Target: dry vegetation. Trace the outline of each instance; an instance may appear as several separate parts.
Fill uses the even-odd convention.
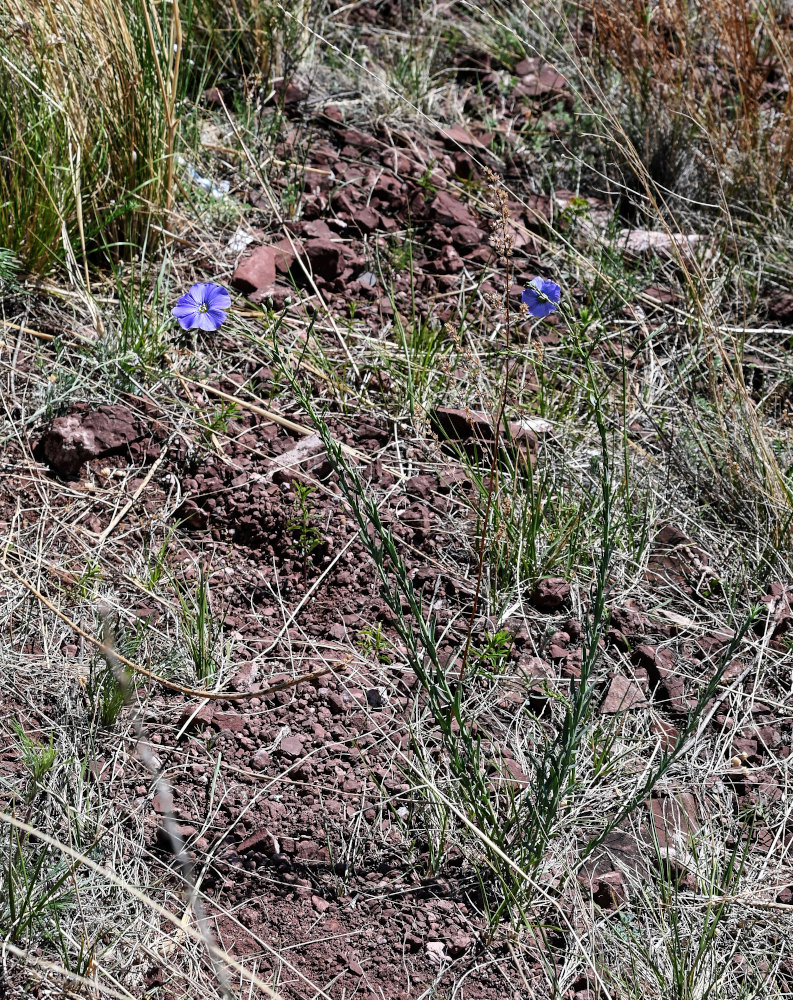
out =
[[[793,580],[791,189],[793,9],[783,0],[512,2],[189,0],[1,0],[0,20],[0,364],[3,381],[0,605],[0,996],[387,998],[773,998],[793,995],[790,755]],[[183,333],[169,310],[196,280],[233,287],[232,312],[217,334]],[[561,308],[545,321],[528,317],[516,293],[538,273],[562,285]]]

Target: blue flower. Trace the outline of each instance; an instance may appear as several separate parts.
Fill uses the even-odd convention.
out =
[[[226,319],[226,310],[230,309],[231,301],[229,293],[223,286],[212,283],[199,283],[192,286],[187,294],[180,297],[172,313],[184,330],[195,328],[206,331],[216,331]]]
[[[544,318],[557,309],[561,293],[561,288],[557,283],[536,277],[523,292],[521,298],[522,303],[526,305],[531,316],[538,318]]]

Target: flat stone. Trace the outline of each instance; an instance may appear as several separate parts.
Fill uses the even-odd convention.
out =
[[[195,704],[189,704],[185,706],[180,716],[178,725],[180,729],[185,726],[190,730],[211,724],[215,711],[214,705],[210,702],[202,706],[196,713]]]
[[[272,246],[259,246],[247,257],[242,260],[235,270],[230,282],[233,287],[247,295],[254,293],[264,294],[272,290],[275,284],[276,276],[276,257],[279,251]]]
[[[616,674],[612,678],[604,700],[600,707],[600,714],[614,714],[634,709],[646,707],[648,703],[642,691],[634,681],[620,674]]]
[[[651,799],[648,805],[660,848],[683,846],[700,828],[700,823],[696,800],[691,792],[677,792],[679,793],[660,796]]]
[[[159,452],[158,439],[159,429],[143,420],[126,405],[102,405],[90,412],[74,413],[54,419],[34,450],[57,474],[66,477],[75,476],[86,461],[120,453],[132,459],[156,456]]]
[[[462,225],[476,227],[476,219],[466,206],[446,191],[438,191],[432,203],[432,208],[435,219],[443,225],[454,227]]]
[[[278,748],[283,755],[291,759],[295,759],[303,755],[303,744],[299,737],[289,736],[281,740]]]
[[[236,712],[215,712],[212,719],[212,725],[222,731],[238,733],[242,733],[246,723],[246,717]]]

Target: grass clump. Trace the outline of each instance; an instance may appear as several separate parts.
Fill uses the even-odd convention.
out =
[[[639,0],[610,0],[583,5],[587,59],[599,94],[615,101],[627,136],[653,182],[670,193],[690,195],[692,187],[703,197],[724,198],[731,208],[756,206],[758,199],[770,209],[779,206],[790,192],[791,110],[791,96],[787,87],[778,86],[790,70],[790,51],[782,19],[787,6],[779,2],[759,3],[754,0],[719,0],[706,4],[692,4],[684,0],[673,0],[653,8]],[[637,188],[636,179],[627,178],[629,187]]]
[[[87,3],[70,0],[57,6],[9,0],[0,16],[0,210],[0,240],[29,271],[44,271],[60,260],[85,257],[91,250],[115,244],[139,244],[152,215],[160,219],[171,203],[177,120],[176,104],[181,56],[181,27],[178,2],[168,4],[154,0],[135,0],[125,5],[96,0]]]
[[[286,9],[280,4],[271,0],[236,0],[229,4],[220,4],[215,0],[183,0],[183,20],[187,51],[185,71],[185,84],[190,91],[225,80],[244,80],[248,91],[252,92],[289,76],[299,61],[307,43],[306,19],[311,15],[311,0],[297,0]]]

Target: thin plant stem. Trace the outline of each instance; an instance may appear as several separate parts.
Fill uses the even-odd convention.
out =
[[[499,401],[493,431],[493,439],[486,505],[478,545],[477,580],[458,678],[458,686],[462,684],[466,672],[473,630],[481,595],[486,537],[491,515],[500,439],[500,430],[506,407],[510,373],[509,354],[511,334],[511,321],[509,296],[511,285],[511,270],[510,257],[512,250],[512,237],[508,230],[509,215],[504,194],[493,174],[488,177],[499,212],[493,224],[495,246],[499,257],[504,261],[505,281],[506,285],[505,292],[506,357]]]

